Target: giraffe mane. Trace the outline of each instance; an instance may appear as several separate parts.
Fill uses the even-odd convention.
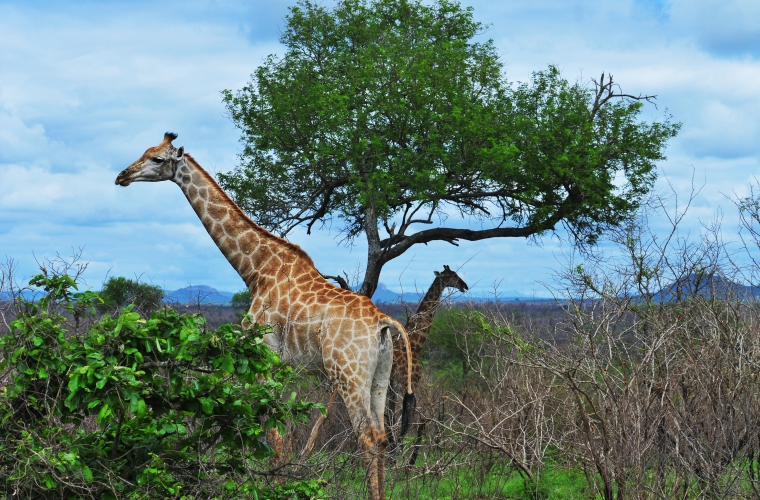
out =
[[[277,236],[255,222],[242,210],[218,184],[208,172],[200,166],[198,162],[188,153],[184,153],[184,157],[197,168],[197,171],[207,179],[212,185],[216,186],[220,194],[228,202],[228,207],[232,207],[250,226],[254,230],[262,234],[267,238],[274,241],[279,245],[283,246],[294,252],[300,258],[316,269],[313,261],[309,255],[299,246],[282,238]]]

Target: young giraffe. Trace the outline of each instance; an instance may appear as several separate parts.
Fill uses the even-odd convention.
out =
[[[247,285],[254,299],[248,313],[259,323],[270,325],[274,331],[264,336],[264,341],[279,353],[283,362],[326,374],[340,393],[347,407],[354,430],[359,434],[359,444],[367,471],[369,499],[385,499],[384,478],[384,451],[388,444],[384,424],[384,406],[392,362],[393,336],[400,336],[411,354],[408,337],[400,324],[380,311],[368,298],[334,286],[322,277],[307,254],[299,247],[272,234],[249,219],[218,185],[182,147],[178,149],[171,144],[178,135],[166,132],[162,143],[149,149],[136,161],[118,175],[114,183],[123,186],[140,181],[152,182],[170,180],[180,187],[213,240]],[[405,401],[412,411],[411,367],[409,363]]]

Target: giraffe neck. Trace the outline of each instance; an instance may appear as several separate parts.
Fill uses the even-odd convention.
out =
[[[203,168],[190,156],[190,155],[185,154],[172,180],[178,184],[209,234],[218,247],[249,288],[257,275],[259,267],[275,255],[282,259],[282,253],[295,252],[313,267],[311,260],[300,248],[274,235],[251,220],[232,200]]]
[[[442,278],[437,276],[421,302],[415,314],[409,318],[406,325],[406,329],[410,338],[410,344],[417,355],[427,339],[434,316],[445,288]]]

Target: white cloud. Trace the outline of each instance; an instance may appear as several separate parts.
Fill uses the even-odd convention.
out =
[[[760,57],[760,3],[753,0],[672,0],[669,12],[674,25],[681,28],[690,33],[699,44],[707,50],[718,55]]]
[[[0,252],[23,261],[26,276],[34,272],[33,251],[40,257],[84,246],[94,282],[110,275],[143,275],[168,288],[202,283],[233,291],[242,285],[204,230],[179,190],[169,183],[136,185],[125,189],[112,185],[116,174],[171,129],[179,134],[178,142],[210,171],[228,171],[235,165],[239,133],[224,115],[219,90],[241,88],[268,53],[283,52],[277,41],[290,0],[261,3],[206,1],[47,3],[6,2],[0,6],[0,196]],[[613,2],[547,0],[500,2],[473,0],[475,19],[493,24],[483,38],[493,37],[510,79],[527,81],[531,72],[556,62],[569,80],[596,78],[602,71],[612,73],[625,92],[657,94],[659,110],[648,104],[643,117],[649,121],[661,119],[666,107],[685,126],[666,153],[670,159],[661,166],[682,198],[690,188],[692,172],[705,184],[687,224],[694,229],[720,205],[725,206],[727,228],[735,218],[724,195],[742,191],[760,168],[760,113],[758,45],[758,2],[625,0]],[[442,242],[416,248],[386,266],[382,279],[390,288],[425,289],[441,265],[461,266],[466,281],[484,291],[503,278],[502,288],[528,294],[542,289],[535,279],[550,280],[560,247],[549,237],[540,248],[518,238],[464,243],[458,248]],[[298,232],[291,238],[310,252],[322,272],[354,271],[367,256],[361,241],[353,250],[337,245],[335,234],[324,231],[308,236]]]

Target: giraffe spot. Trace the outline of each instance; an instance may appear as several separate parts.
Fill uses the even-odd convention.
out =
[[[180,172],[183,174],[189,174],[190,172],[190,171],[187,165],[184,165],[180,168]],[[186,182],[189,182],[189,178],[188,181]],[[184,181],[184,178],[183,179]]]
[[[273,276],[277,275],[280,267],[280,263],[274,258],[269,260],[260,268],[260,272],[265,275],[269,276]]]
[[[250,237],[242,237],[241,235],[240,242],[240,251],[245,254],[249,255],[253,254],[258,247],[258,242],[254,238]]]
[[[220,249],[224,255],[232,255],[233,253],[237,253],[238,249],[236,240],[229,238],[225,238],[218,243],[219,250]]]
[[[214,223],[209,231],[210,234],[215,241],[218,241],[224,234],[223,226],[222,225],[218,223]]]
[[[238,269],[241,275],[246,276],[250,274],[253,270],[253,266],[251,262],[250,258],[243,258],[240,265],[239,269]]]
[[[249,227],[249,222],[241,217],[233,217],[225,221],[225,227],[228,232],[233,235],[238,236],[243,234]]]
[[[343,351],[346,353],[346,357],[349,359],[357,359],[359,355],[359,349],[354,345],[350,345]]]
[[[191,177],[188,175],[183,175],[182,178],[182,182],[185,184],[189,184],[191,181]]]
[[[227,258],[231,265],[237,270],[242,260],[242,257],[240,253],[235,253],[233,254],[228,256]]]
[[[188,196],[190,200],[195,200],[198,196],[198,191],[196,187],[192,185],[188,187]]]
[[[206,211],[212,219],[216,221],[222,221],[227,214],[227,209],[224,205],[209,204]]]

